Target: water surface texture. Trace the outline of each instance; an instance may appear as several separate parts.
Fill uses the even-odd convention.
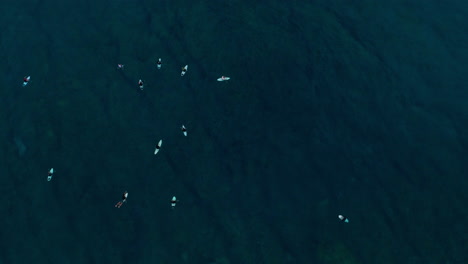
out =
[[[294,264],[298,263],[337,264],[468,264],[468,179],[468,35],[468,4],[463,1],[347,1],[341,0],[297,1],[260,1],[50,0],[11,0],[0,3],[0,141],[1,203],[0,263],[87,263]],[[119,209],[113,207],[125,190],[129,192],[128,201]],[[154,146],[163,138],[161,152],[153,156]],[[175,195],[180,202],[171,210],[170,199]],[[54,178],[47,183],[47,171],[54,167]],[[181,66],[190,65],[186,76],[180,77]],[[22,88],[22,77],[31,75],[30,83]],[[347,215],[349,224],[338,221],[338,214]],[[216,82],[223,74],[232,78],[227,82]],[[163,59],[162,70],[155,68],[158,57]],[[186,125],[189,136],[184,137],[179,127]],[[144,92],[138,89],[138,79],[144,80]],[[125,65],[123,70],[116,69],[118,62]]]

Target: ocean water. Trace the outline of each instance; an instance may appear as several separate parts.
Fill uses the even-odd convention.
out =
[[[468,4],[462,1],[262,1],[199,1],[101,0],[95,1],[19,0],[0,3],[0,105],[0,168],[3,194],[0,263],[170,263],[213,264],[281,263],[356,264],[387,263],[468,264],[468,178],[468,66]],[[127,190],[129,199],[119,210],[113,206]],[[154,146],[163,138],[161,152],[153,156]],[[46,182],[49,168],[56,170],[52,181]],[[22,77],[31,75],[30,83],[22,88]],[[339,222],[339,213],[349,217],[350,223]],[[185,77],[180,76],[181,66],[190,65]],[[228,82],[216,82],[221,75],[232,77]],[[155,68],[158,57],[164,62],[161,70]],[[179,129],[182,124],[188,128],[187,138]],[[138,79],[144,80],[144,91],[138,89]],[[171,209],[172,195],[180,201]],[[116,69],[119,63],[126,65],[123,70]]]

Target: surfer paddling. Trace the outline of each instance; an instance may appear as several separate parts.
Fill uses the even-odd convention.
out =
[[[159,151],[162,145],[162,138],[158,143],[155,148],[154,155],[156,155]]]
[[[184,136],[187,136],[187,130],[184,125],[182,125],[181,130]]]
[[[187,65],[183,67],[182,66],[181,76],[184,76],[186,73],[188,69],[188,65]]]
[[[118,208],[120,208],[123,204],[124,203],[126,202],[128,196],[128,192],[126,191],[125,191],[122,196],[122,200],[116,203],[115,207]]]
[[[348,218],[342,215],[338,215],[338,217],[340,221],[345,223],[349,223],[349,222]]]
[[[23,79],[23,87],[27,85],[28,84],[30,80],[30,76],[25,76]]]
[[[178,201],[176,197],[177,196],[173,196],[171,200],[171,208],[174,209]]]
[[[157,64],[157,69],[161,69],[162,65],[162,61],[161,58],[159,58]]]
[[[51,168],[48,173],[47,181],[51,181],[51,180],[53,176],[54,170],[55,169]]]
[[[144,89],[144,85],[142,80],[141,79],[138,81],[138,85],[141,91],[142,90]]]

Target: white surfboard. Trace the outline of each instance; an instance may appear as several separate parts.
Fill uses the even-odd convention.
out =
[[[185,137],[186,135],[187,137],[187,131],[184,125],[182,125],[181,129]]]
[[[218,77],[217,81],[225,81],[230,80],[230,77],[223,76],[219,78]]]
[[[155,155],[158,153],[162,144],[162,138],[158,143],[155,149],[154,154]]]

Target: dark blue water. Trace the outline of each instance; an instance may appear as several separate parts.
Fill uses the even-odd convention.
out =
[[[311,1],[170,1],[128,0],[74,1],[34,0],[5,2],[0,5],[0,104],[0,168],[3,194],[0,263],[188,263],[195,264],[276,263],[319,263],[328,264],[387,263],[468,264],[467,191],[468,153],[468,45],[468,5],[461,1]],[[129,192],[128,201],[119,209],[113,207],[125,190]],[[56,172],[52,181],[47,183],[47,172],[52,166]],[[22,77],[31,74],[31,83],[21,88]],[[159,139],[164,139],[160,153],[152,154]],[[340,223],[337,214],[345,214],[351,223]],[[180,202],[171,210],[170,200],[175,194]],[[179,76],[182,65],[190,65],[186,76]],[[188,137],[183,137],[180,127],[183,123],[188,128]],[[229,82],[216,82],[221,75],[232,77]],[[157,58],[164,60],[162,70],[156,70]],[[139,78],[145,82],[144,92],[138,89]],[[126,64],[123,70],[117,70],[117,63]]]

